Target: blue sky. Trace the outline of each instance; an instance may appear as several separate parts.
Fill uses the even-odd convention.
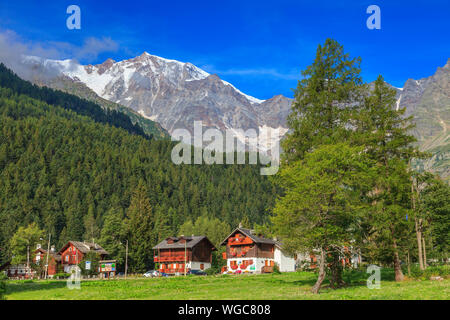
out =
[[[13,31],[17,40],[31,47],[36,46],[56,58],[77,58],[83,63],[100,63],[110,57],[116,60],[126,59],[140,54],[144,51],[167,58],[191,62],[211,73],[216,73],[223,79],[233,84],[242,91],[263,100],[279,93],[292,97],[292,91],[300,77],[300,71],[312,62],[317,45],[329,37],[338,40],[350,55],[362,57],[362,74],[365,81],[372,81],[381,73],[389,83],[401,87],[408,78],[420,79],[431,75],[450,58],[450,2],[445,0],[411,1],[380,0],[360,1],[302,1],[255,1],[251,0],[207,1],[97,1],[66,0],[52,1],[0,1],[0,32]],[[66,7],[76,3],[81,9],[81,30],[67,30],[66,25]],[[381,30],[370,30],[365,26],[368,15],[365,8],[376,3],[381,9]]]

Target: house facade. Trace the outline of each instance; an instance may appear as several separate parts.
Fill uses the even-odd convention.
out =
[[[281,272],[290,272],[295,271],[296,263],[296,259],[284,253],[280,242],[272,239],[268,239],[254,233],[252,230],[239,227],[234,230],[221,244],[226,246],[226,250],[223,254],[223,258],[227,260],[227,264],[222,270],[223,273],[232,273],[236,274],[243,273],[263,273],[272,272],[276,263]]]
[[[154,253],[154,261],[159,271],[167,274],[180,275],[189,272],[203,271],[211,268],[212,258],[212,251],[216,250],[216,249],[206,236],[183,236],[179,237],[169,237],[153,247]]]
[[[61,257],[55,250],[54,246],[52,246],[50,250],[50,252],[48,256],[48,277],[52,277],[59,272],[61,264]],[[36,264],[40,264],[45,266],[47,262],[47,250],[43,249],[42,247],[38,246],[38,247],[34,253],[33,262]]]
[[[92,252],[96,253],[99,257],[100,260],[105,260],[105,258],[109,253],[99,245],[95,243],[75,241],[69,241],[58,253],[60,256],[62,268],[64,269],[64,272],[69,272],[72,265],[77,265],[82,261],[87,253]]]

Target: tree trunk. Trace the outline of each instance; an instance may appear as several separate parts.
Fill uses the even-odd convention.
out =
[[[341,287],[345,284],[342,278],[342,263],[340,258],[340,254],[337,250],[333,250],[332,255],[331,271],[330,284],[333,289]]]
[[[318,294],[322,283],[325,277],[325,252],[323,248],[321,248],[321,255],[319,263],[319,273],[318,278],[316,282],[311,291],[315,294]]]
[[[395,281],[400,282],[404,280],[404,276],[402,270],[401,271],[401,266],[399,256],[396,240],[394,237],[393,241],[394,255],[394,265],[395,277]]]
[[[411,273],[410,266],[410,253],[408,248],[407,262],[408,272],[408,276],[410,276],[410,271]]]
[[[418,255],[419,265],[421,270],[424,270],[423,260],[422,249],[422,234],[420,224],[421,226],[421,219],[417,220],[419,219],[415,218],[415,224],[416,232],[418,247]]]
[[[426,252],[425,237],[426,236],[422,235],[422,242],[423,246],[422,244],[423,256],[423,264],[425,270],[427,267],[427,261]]]
[[[418,247],[418,253],[419,265],[421,270],[424,270],[423,260],[422,251],[422,232],[421,227],[422,223],[422,219],[417,220],[417,216],[415,218],[415,226],[417,239]],[[417,215],[416,209],[416,200],[415,195],[414,180],[415,179],[411,178],[412,184],[411,182],[411,187],[412,207],[415,214],[415,215]]]

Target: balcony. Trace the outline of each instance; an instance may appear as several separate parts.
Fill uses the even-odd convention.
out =
[[[184,273],[185,271],[185,269],[183,268],[165,268],[158,270],[163,273],[169,274],[176,273]],[[190,271],[189,270],[189,268],[186,268],[186,272]]]
[[[241,237],[237,236],[228,239],[228,243],[230,246],[241,245],[248,245],[253,243],[253,241],[248,237]]]
[[[185,260],[189,261],[189,256],[186,257],[186,260],[184,254],[183,256],[179,256],[179,255],[177,256],[164,256],[160,257],[156,256],[154,258],[154,262],[173,262],[182,261],[184,262]]]

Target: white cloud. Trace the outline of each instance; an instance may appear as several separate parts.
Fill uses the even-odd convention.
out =
[[[118,52],[119,46],[115,41],[108,37],[100,38],[91,37],[86,39],[80,47],[67,42],[49,42],[43,43],[24,40],[12,30],[0,30],[0,61],[13,70],[22,77],[30,80],[29,67],[23,67],[22,56],[35,56],[47,59],[67,59],[82,60],[87,63],[96,60],[98,55],[104,52]],[[47,70],[49,76],[53,71]]]
[[[233,75],[256,76],[269,76],[275,78],[287,80],[295,80],[300,78],[300,72],[298,71],[281,72],[275,69],[269,68],[259,68],[239,69],[235,68],[223,70],[217,69],[212,65],[203,65],[202,68],[210,73],[215,73],[221,75]]]

